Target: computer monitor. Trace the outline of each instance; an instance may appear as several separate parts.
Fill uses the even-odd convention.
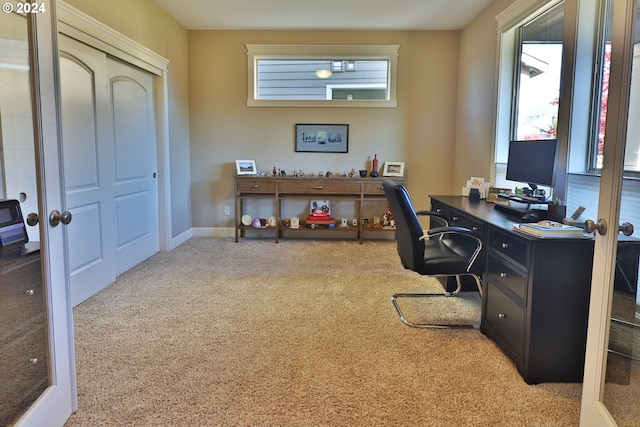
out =
[[[548,140],[538,140],[510,141],[509,146],[509,154],[506,175],[507,180],[527,183],[533,191],[533,195],[540,195],[536,191],[538,185],[553,187],[558,154],[558,139],[550,139]]]

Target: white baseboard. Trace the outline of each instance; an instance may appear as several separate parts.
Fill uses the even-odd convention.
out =
[[[227,238],[235,238],[235,228],[231,227],[195,227],[191,229],[193,237],[204,237]]]

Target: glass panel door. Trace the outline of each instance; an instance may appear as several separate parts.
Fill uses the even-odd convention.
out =
[[[604,388],[602,400],[618,426],[635,426],[640,418],[640,386],[640,309],[640,296],[638,292],[638,263],[640,256],[640,228],[634,232],[632,223],[640,227],[640,216],[639,203],[635,195],[640,194],[640,185],[634,180],[624,180],[620,205],[620,222],[624,228],[623,232],[629,233],[631,238],[619,233],[617,248],[616,271],[611,301],[611,311]],[[640,126],[637,119],[640,112],[640,38],[637,12],[635,25],[630,27],[633,40],[625,51],[626,57],[624,63],[631,67],[628,105],[624,158],[624,173],[638,171],[639,158]],[[637,4],[631,4],[632,9],[637,11]]]
[[[26,16],[17,12],[19,3],[7,2],[0,17],[0,425],[12,424],[30,407],[49,385],[45,295],[41,274],[40,235],[37,219],[38,202],[33,111],[29,41],[29,28]]]
[[[610,74],[602,77],[609,85],[609,97],[603,99],[602,109],[606,111],[604,143],[598,150],[602,155],[602,172],[598,218],[593,218],[593,226],[597,228],[582,406],[581,426],[625,426],[636,425],[640,415],[640,408],[637,403],[640,399],[640,298],[638,294],[638,269],[640,257],[640,231],[634,230],[633,223],[640,227],[640,186],[637,180],[631,179],[634,168],[629,168],[629,158],[638,156],[640,130],[636,122],[640,105],[640,65],[638,61],[640,57],[637,17],[637,0],[613,0],[612,4],[610,48],[604,51],[605,71],[610,64]]]

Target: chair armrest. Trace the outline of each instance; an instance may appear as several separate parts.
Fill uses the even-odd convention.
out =
[[[414,213],[418,216],[431,216],[436,217],[443,221],[445,223],[445,227],[446,226],[450,225],[446,217],[441,214],[437,212],[433,211],[419,210],[421,211],[417,211]]]
[[[474,235],[473,231],[469,229],[464,227],[454,226],[449,226],[445,227],[439,227],[430,229],[426,231],[428,237],[437,235],[450,233],[466,235],[471,234],[475,239],[480,240]]]
[[[436,236],[440,238],[445,237],[448,235],[459,235],[474,240],[476,243],[476,247],[469,260],[467,270],[468,272],[478,255],[482,249],[482,241],[472,230],[462,227],[450,226],[452,227],[440,227],[427,230],[425,235],[421,236],[420,240],[429,239]]]

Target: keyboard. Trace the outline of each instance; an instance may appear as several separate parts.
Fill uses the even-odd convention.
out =
[[[500,194],[499,196],[504,198],[509,199],[516,201],[521,201],[535,203],[543,203],[544,199],[532,196],[528,196],[523,194],[509,193],[505,194]]]

